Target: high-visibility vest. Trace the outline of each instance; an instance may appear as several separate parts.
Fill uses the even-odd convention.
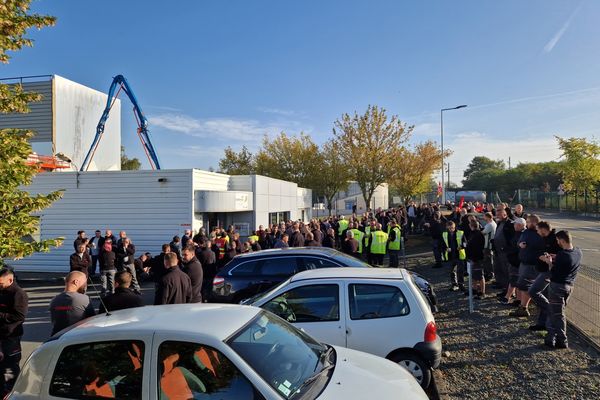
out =
[[[363,242],[364,233],[359,230],[355,228],[350,231],[354,233],[354,237],[358,242],[359,244],[358,249],[358,253],[361,254],[362,254]]]
[[[464,248],[461,248],[461,246],[463,235],[463,231],[459,230],[456,231],[457,249],[458,247],[459,260],[465,260],[466,258],[466,252]],[[450,245],[448,239],[448,232],[443,232],[442,236],[447,249],[450,249]],[[442,257],[444,261],[448,261],[448,250],[442,254]]]
[[[387,233],[379,230],[371,233],[371,240],[372,240],[370,249],[372,254],[386,254],[386,248],[388,237]]]
[[[223,259],[225,254],[225,248],[227,244],[228,241],[224,238],[217,238],[215,241],[216,246],[219,248],[219,253],[218,257],[219,259]]]
[[[255,235],[252,235],[248,237],[248,241],[249,240],[253,239],[257,244],[259,240],[259,236]]]
[[[349,222],[346,220],[341,220],[337,223],[339,223],[338,232],[338,236],[341,236],[344,230],[346,230],[348,227]]]
[[[395,240],[390,242],[389,245],[389,250],[400,250],[401,246],[401,229],[397,226],[392,229],[395,233],[396,235]]]
[[[371,229],[370,225],[367,225],[365,228],[365,247],[369,247],[371,233]]]

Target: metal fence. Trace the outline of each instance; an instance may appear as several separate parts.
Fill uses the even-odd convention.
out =
[[[560,194],[557,192],[546,192],[534,190],[517,190],[514,195],[512,203],[520,203],[531,209],[550,209],[560,211],[572,212],[589,216],[600,217],[600,191],[571,192]]]
[[[568,321],[573,325],[600,348],[600,269],[596,266],[592,267],[586,266],[582,266],[578,274],[572,294],[569,299],[566,313]]]

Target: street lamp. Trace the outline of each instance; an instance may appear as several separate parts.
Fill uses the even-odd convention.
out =
[[[55,157],[62,161],[63,161],[70,164],[75,167],[76,177],[76,188],[80,187],[79,186],[79,169],[77,165],[67,156],[64,153],[60,152],[56,154],[55,153]]]
[[[441,109],[440,113],[440,117],[441,125],[440,123],[441,133],[441,178],[442,196],[441,201],[444,206],[446,202],[446,191],[444,183],[444,153],[443,130],[443,111],[455,110],[468,107],[465,105],[460,105],[458,106],[449,108],[445,108]]]

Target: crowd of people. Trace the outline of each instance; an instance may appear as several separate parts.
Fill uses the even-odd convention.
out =
[[[333,247],[375,266],[382,266],[397,267],[409,235],[421,234],[430,237],[436,268],[446,268],[449,273],[449,289],[456,292],[468,292],[465,282],[466,272],[470,271],[476,300],[488,297],[489,285],[499,290],[498,297],[502,303],[515,308],[509,315],[515,317],[530,317],[529,306],[532,300],[540,309],[536,321],[528,328],[533,331],[548,330],[544,343],[551,348],[568,348],[564,310],[581,262],[582,254],[567,231],[556,232],[549,223],[534,215],[527,215],[520,204],[511,209],[507,204],[464,204],[447,214],[435,203],[418,205],[412,202],[406,206],[355,215],[314,219],[309,222],[289,221],[259,227],[244,240],[232,225],[226,229],[217,227],[208,232],[202,229],[194,235],[188,230],[163,245],[160,253],[154,256],[145,252],[136,257],[136,247],[125,231],[121,231],[117,239],[109,228],[103,233],[98,229],[90,239],[84,231],[79,231],[73,244],[74,252],[70,257],[70,272],[65,279],[65,289],[51,301],[52,335],[92,315],[121,309],[144,306],[140,281],[152,281],[154,285],[154,305],[207,302],[215,273],[236,255],[271,248],[308,247]],[[9,391],[19,371],[22,325],[28,310],[28,294],[18,286],[10,268],[0,269],[0,342],[1,384],[5,392]],[[86,289],[100,278],[101,303],[97,311],[93,306]]]

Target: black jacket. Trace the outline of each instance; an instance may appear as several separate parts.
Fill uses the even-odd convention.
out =
[[[183,263],[183,267],[182,270],[190,277],[192,288],[192,303],[202,303],[202,297],[201,292],[203,281],[203,269],[201,264],[197,258],[193,257],[188,263]]]
[[[0,340],[12,337],[18,337],[23,335],[23,330],[22,326],[28,311],[28,296],[24,289],[19,287],[17,283],[13,281],[13,284],[7,288],[0,291]]]
[[[177,267],[167,269],[158,283],[156,291],[154,305],[173,304],[181,304],[190,303],[192,300],[192,284],[189,276],[182,271]]]
[[[70,271],[78,271],[88,274],[88,269],[91,265],[92,260],[88,252],[84,252],[81,258],[77,253],[73,253],[70,257]]]
[[[518,243],[522,242],[526,243],[526,247],[519,250],[519,258],[522,263],[530,265],[537,265],[540,256],[543,254],[545,246],[543,238],[539,235],[535,229],[527,229],[519,236]]]
[[[326,235],[323,240],[322,245],[324,247],[334,248],[335,246],[335,238],[331,236],[327,235]]]
[[[480,230],[472,231],[468,239],[466,248],[467,258],[472,261],[476,262],[483,261],[484,257],[485,237]]]
[[[105,271],[116,270],[116,255],[114,251],[106,252],[108,251],[103,251],[100,256],[100,269],[101,271]]]
[[[303,247],[304,245],[305,240],[303,235],[298,231],[294,231],[290,237],[289,240],[289,246],[292,247]]]
[[[166,268],[164,266],[164,259],[165,253],[161,253],[153,258],[152,259],[150,270],[150,274],[153,280],[158,283],[162,278],[166,272]]]
[[[116,248],[116,264],[119,269],[121,269],[126,265],[130,265],[134,264],[135,257],[135,246],[131,243],[125,248],[122,244]]]
[[[107,311],[113,311],[144,306],[144,302],[142,296],[135,294],[131,288],[117,287],[114,293],[110,294],[103,298],[99,308],[99,313],[104,313]]]

